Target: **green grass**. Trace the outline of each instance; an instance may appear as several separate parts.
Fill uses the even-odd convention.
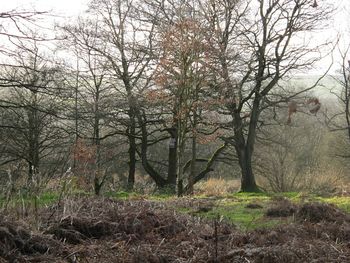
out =
[[[35,201],[39,207],[42,207],[50,205],[56,202],[57,202],[59,195],[58,193],[50,192],[47,192],[43,193],[38,196],[26,194],[18,194],[13,197],[9,200],[7,201],[4,197],[0,199],[0,207],[5,207],[3,206],[12,207],[17,207],[18,205],[22,206],[23,205],[34,205]]]
[[[191,199],[210,204],[211,208],[208,212],[195,211],[197,208],[188,206],[188,202],[184,202],[182,206],[181,198],[165,193],[159,193],[152,195],[144,195],[134,192],[116,191],[104,193],[104,196],[110,197],[119,200],[126,200],[145,199],[159,202],[163,202],[170,207],[182,213],[193,214],[205,218],[213,219],[219,217],[236,225],[243,230],[249,230],[263,227],[268,228],[283,223],[290,223],[294,218],[270,218],[265,216],[266,211],[271,204],[278,197],[284,197],[295,203],[312,202],[322,202],[334,204],[345,212],[350,213],[350,197],[323,197],[302,193],[294,192],[274,194],[275,193],[236,193],[219,197],[208,197],[204,195],[191,197]],[[26,193],[22,193],[13,196],[8,204],[9,208],[24,205],[32,205],[35,201],[35,197]],[[59,192],[45,192],[36,197],[36,204],[42,207],[53,204],[58,201],[59,196]],[[82,191],[75,191],[69,194],[71,196],[93,196],[93,193],[89,193]],[[245,207],[250,203],[259,204],[263,208],[253,209]],[[3,196],[0,200],[0,206],[4,207],[6,200]],[[172,203],[173,199],[177,202]]]
[[[263,216],[263,209],[247,209],[244,205],[238,204],[233,204],[231,205],[225,205],[212,210],[212,211],[208,212],[206,216],[210,218],[214,218],[218,216],[222,217],[227,220],[235,224],[242,229],[249,229],[256,228],[261,220]]]
[[[262,193],[255,194],[249,193],[237,193],[222,199],[215,202],[215,206],[209,212],[205,213],[198,213],[198,215],[204,217],[213,219],[219,217],[236,225],[241,229],[246,230],[262,227],[268,227],[276,224],[276,222],[269,220],[265,221],[264,212],[266,207],[271,198],[267,195]],[[253,209],[247,208],[246,207],[248,203],[255,203],[260,205],[264,208]]]
[[[207,212],[197,212],[192,209],[184,208],[178,209],[178,211],[196,215],[205,218],[213,219],[219,217],[220,217],[238,226],[242,230],[250,230],[258,228],[267,228],[275,226],[279,224],[293,222],[294,218],[293,217],[281,218],[270,218],[265,216],[266,211],[276,197],[283,197],[289,199],[292,203],[313,202],[324,202],[334,204],[338,207],[346,212],[350,213],[350,197],[339,197],[325,198],[303,193],[293,192],[286,193],[271,194],[263,193],[237,193],[226,196],[215,201],[215,203],[211,210]],[[263,208],[256,209],[252,209],[245,207],[250,203],[260,204]]]
[[[42,194],[38,197],[38,204],[43,206],[45,205],[49,205],[54,203],[58,200],[59,196],[59,194],[57,193],[50,192],[46,192]]]
[[[61,193],[60,192],[48,191],[40,193],[38,195],[34,195],[36,194],[25,191],[21,192],[20,190],[18,193],[12,195],[10,199],[10,200],[7,201],[6,197],[2,196],[1,198],[0,196],[0,207],[3,207],[8,202],[8,206],[13,207],[19,204],[30,204],[34,202],[36,199],[37,205],[42,206],[47,206],[57,202],[59,198]],[[88,192],[79,190],[75,190],[75,191],[69,194],[69,196],[82,197],[87,196],[91,196],[94,194]]]
[[[350,213],[350,197],[348,196],[343,196],[345,197],[339,196],[335,197],[329,197],[325,198],[323,197],[319,197],[315,198],[317,201],[324,202],[336,205],[338,207],[342,210],[348,213]]]
[[[103,195],[105,196],[117,199],[125,200],[130,199],[140,199],[140,198],[157,201],[164,201],[175,198],[174,195],[172,195],[164,193],[158,193],[151,195],[144,195],[136,192],[116,191],[111,191],[107,192]]]

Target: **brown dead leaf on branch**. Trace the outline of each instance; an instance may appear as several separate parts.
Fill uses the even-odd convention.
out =
[[[321,107],[321,103],[320,103],[319,99],[314,97],[307,100],[305,104],[299,105],[298,104],[296,101],[290,101],[288,104],[288,115],[287,124],[290,125],[292,120],[292,115],[296,113],[300,109],[298,108],[302,108],[306,106],[308,109],[309,113],[316,115],[319,111]]]

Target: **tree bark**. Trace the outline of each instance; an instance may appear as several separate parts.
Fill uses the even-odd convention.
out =
[[[212,155],[207,161],[207,163],[204,169],[199,172],[193,179],[193,185],[194,185],[201,180],[210,172],[214,170],[213,167],[213,166],[215,162],[227,145],[227,143],[224,143],[223,145],[216,149],[216,150]],[[189,193],[191,188],[191,187],[188,183],[184,189],[184,193]]]
[[[96,85],[95,101],[94,110],[94,127],[93,142],[96,148],[95,157],[95,169],[94,176],[93,181],[94,179],[94,185],[93,183],[95,195],[100,195],[100,193],[103,183],[100,182],[101,164],[101,153],[100,128],[100,111],[99,107],[100,99],[100,86]]]
[[[245,149],[240,149],[239,152],[238,157],[242,175],[241,180],[241,191],[244,192],[258,192],[260,191],[256,183],[255,178],[252,167],[252,153],[248,151]]]
[[[129,169],[128,174],[127,189],[128,191],[132,191],[134,187],[135,180],[136,162],[136,148],[135,131],[135,120],[132,116],[131,120],[130,131],[129,137],[128,135],[129,144],[129,148],[128,152],[129,156],[129,163],[128,161]]]
[[[168,187],[171,192],[175,193],[176,190],[177,172],[177,131],[176,127],[172,127],[171,129],[167,129],[171,137],[170,138],[169,147],[168,162],[168,166],[167,185]]]
[[[143,118],[140,111],[136,111],[135,113],[138,120],[138,122],[141,128],[141,136],[142,134],[141,143],[141,151],[139,154],[141,158],[141,162],[143,167],[145,170],[155,182],[158,188],[164,188],[167,184],[167,180],[164,179],[152,166],[149,162],[148,159],[148,134],[146,125],[146,121]]]
[[[29,156],[28,165],[28,175],[27,182],[29,186],[32,183],[33,177],[38,172],[40,159],[39,152],[39,139],[40,119],[38,115],[37,93],[35,90],[31,92],[31,105],[30,105],[27,113],[28,121],[28,129],[29,147],[28,158]],[[39,178],[34,178],[37,179]]]
[[[233,116],[234,121],[235,139],[235,147],[241,170],[241,192],[258,192],[260,191],[256,183],[255,178],[252,167],[252,157],[254,146],[255,140],[256,128],[258,117],[258,108],[254,108],[260,104],[257,102],[255,102],[251,113],[251,117],[247,139],[245,137],[243,130],[243,123],[241,118],[239,112],[235,112]]]
[[[188,188],[186,194],[192,195],[194,190],[195,179],[196,175],[196,168],[197,150],[196,136],[197,135],[193,134],[192,141],[192,152],[191,161],[190,172],[188,180]]]

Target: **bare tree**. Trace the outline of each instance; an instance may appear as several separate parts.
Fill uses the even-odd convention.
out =
[[[74,122],[76,137],[88,141],[94,146],[95,152],[95,167],[91,167],[93,175],[94,191],[98,195],[107,177],[107,171],[108,169],[107,160],[111,160],[111,156],[107,156],[107,149],[102,150],[105,146],[101,143],[108,138],[119,133],[110,127],[112,113],[117,105],[112,98],[115,94],[110,74],[110,64],[108,60],[105,56],[101,56],[101,53],[95,50],[97,46],[103,51],[103,46],[99,46],[101,44],[96,37],[99,33],[99,23],[96,21],[86,21],[80,20],[74,27],[64,26],[62,29],[64,36],[63,47],[68,45],[75,47],[76,60],[77,68],[75,73],[76,77],[71,77],[71,91],[74,90],[75,96],[75,124]]]
[[[214,50],[212,47],[210,27],[200,11],[199,1],[166,0],[168,1],[145,1],[147,5],[143,11],[146,18],[155,24],[155,38],[154,42],[159,50],[157,65],[152,81],[154,85],[147,89],[147,95],[155,107],[162,107],[163,124],[170,135],[168,166],[168,175],[163,177],[168,185],[175,189],[175,182],[178,181],[178,193],[181,194],[181,189],[188,193],[192,193],[194,184],[203,178],[212,171],[217,158],[227,145],[225,142],[206,158],[197,154],[201,147],[198,142],[209,142],[218,138],[217,133],[220,127],[216,125],[216,114],[212,114],[216,108],[217,101],[213,98],[216,93],[208,83],[212,82],[216,73],[212,71],[211,57]],[[187,182],[186,186],[182,187],[182,184]]]
[[[0,48],[0,52],[4,55],[13,54],[13,46],[10,44],[14,41],[21,40],[30,40],[34,39],[39,40],[43,40],[43,38],[39,36],[28,35],[28,31],[32,31],[33,27],[36,27],[36,21],[46,13],[41,11],[30,11],[26,10],[12,9],[13,10],[4,11],[0,13],[0,24],[1,28],[0,35],[1,43]]]
[[[296,126],[286,125],[283,123],[279,125],[265,126],[257,141],[257,148],[253,164],[257,174],[267,181],[267,186],[272,190],[276,192],[280,192],[297,191],[307,187],[302,185],[305,177],[311,171],[318,169],[319,161],[321,156],[326,153],[319,151],[322,147],[322,138],[325,134],[326,130],[321,123],[317,123],[314,119],[310,119],[308,115],[302,115],[295,117]]]
[[[136,117],[138,94],[147,85],[146,70],[151,61],[152,41],[153,27],[149,24],[141,23],[135,17],[137,1],[104,0],[91,1],[90,8],[90,14],[93,14],[99,23],[99,33],[93,37],[99,40],[90,47],[109,62],[110,68],[110,75],[114,82],[113,84],[119,97],[125,99],[127,103],[123,123],[125,130],[124,134],[127,138],[129,147],[128,151],[129,157],[128,166],[129,164],[128,188],[132,190],[135,180],[136,160],[137,117]]]
[[[252,160],[256,138],[260,122],[260,116],[263,110],[269,107],[269,101],[268,96],[277,88],[280,80],[299,70],[306,70],[312,67],[313,63],[320,58],[321,49],[326,43],[312,45],[310,35],[312,31],[322,28],[332,12],[332,8],[325,4],[320,5],[313,9],[311,0],[283,0],[270,1],[258,0],[256,1],[226,1],[218,2],[214,1],[209,4],[206,12],[207,18],[211,23],[217,49],[217,69],[220,75],[226,102],[226,112],[232,120],[233,135],[222,139],[233,145],[238,158],[242,174],[241,191],[258,191],[252,165]],[[301,42],[296,39],[303,36],[305,40]]]
[[[59,109],[59,89],[56,81],[60,78],[60,71],[57,66],[48,62],[41,54],[35,40],[31,40],[17,50],[17,57],[12,57],[13,63],[10,65],[2,67],[1,75],[11,81],[11,85],[1,91],[4,98],[2,108],[2,120],[0,125],[2,136],[1,141],[2,154],[1,158],[2,164],[21,161],[25,161],[28,168],[27,176],[28,183],[32,180],[34,175],[42,177],[37,179],[41,179],[46,175],[53,175],[58,166],[66,153],[63,147],[66,136],[57,117]]]
[[[343,124],[337,123],[331,121],[333,125],[336,125],[335,130],[345,130],[347,134],[348,139],[350,140],[350,56],[349,58],[350,50],[350,44],[343,53],[340,51],[341,55],[340,72],[340,77],[334,77],[340,86],[341,90],[333,93],[337,96],[342,106],[341,114],[334,116],[337,120],[337,117],[342,116],[345,120],[345,128]]]
[[[36,21],[46,14],[45,12],[15,9],[0,12],[0,56],[1,54],[0,62],[0,66],[7,69],[10,67],[18,68],[22,66],[17,64],[12,58],[18,58],[17,53],[19,49],[23,52],[26,41],[34,41],[38,42],[45,41],[45,38],[36,33],[33,33],[37,27]],[[0,92],[5,88],[18,86],[18,79],[13,79],[5,74],[1,74],[0,79]],[[6,108],[9,106],[9,102],[1,98],[0,101],[0,107]],[[27,51],[30,52],[29,48]]]
[[[337,140],[334,141],[334,145],[333,150],[331,154],[337,158],[342,162],[344,162],[346,167],[347,160],[350,156],[349,152],[350,132],[350,64],[349,59],[350,49],[350,45],[347,45],[345,49],[340,48],[340,43],[338,43],[338,49],[341,59],[339,64],[338,62],[338,69],[335,75],[332,76],[333,81],[335,81],[335,85],[330,91],[333,96],[334,100],[332,103],[332,108],[324,114],[326,124],[331,132],[336,136]]]

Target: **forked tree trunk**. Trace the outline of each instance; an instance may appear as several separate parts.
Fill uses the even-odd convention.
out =
[[[252,167],[252,157],[255,141],[256,128],[258,116],[258,111],[259,101],[255,99],[253,108],[251,113],[248,134],[247,139],[245,136],[243,130],[243,123],[239,113],[234,113],[235,137],[235,147],[239,163],[241,170],[241,187],[240,191],[245,192],[260,192],[260,190],[256,183],[255,178]]]
[[[146,124],[146,119],[144,115],[142,115],[140,111],[135,111],[136,115],[135,115],[137,119],[141,129],[141,133],[142,137],[141,142],[141,153],[140,151],[141,163],[142,165],[145,170],[154,181],[159,189],[164,188],[167,184],[168,181],[163,178],[153,167],[149,162],[148,159],[148,134]]]

